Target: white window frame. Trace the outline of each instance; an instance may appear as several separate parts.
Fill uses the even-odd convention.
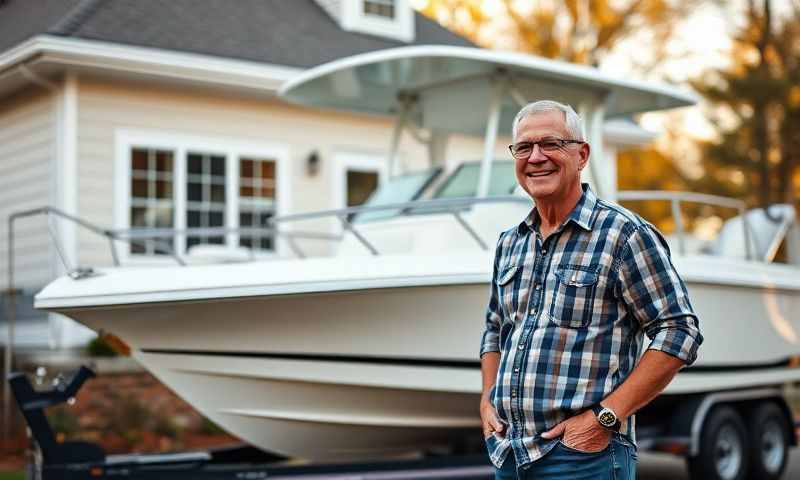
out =
[[[226,227],[235,228],[239,227],[239,159],[243,157],[258,159],[274,159],[276,163],[276,216],[290,213],[292,176],[289,146],[279,143],[255,141],[240,138],[204,136],[190,134],[149,130],[117,129],[115,133],[114,186],[114,228],[119,229],[130,229],[131,187],[131,149],[136,148],[153,148],[174,151],[173,168],[173,181],[174,229],[185,229],[187,220],[186,201],[186,154],[193,151],[224,156],[226,160]],[[170,255],[153,255],[131,254],[128,242],[117,241],[116,246],[120,261],[126,264],[174,264],[175,260]],[[265,253],[257,252],[258,258],[288,255],[289,247],[283,239],[276,238],[274,251]],[[238,233],[231,233],[226,236],[226,246],[238,247]],[[185,255],[186,236],[179,236],[177,240],[177,254]],[[291,230],[291,225],[283,225],[281,230]]]
[[[415,24],[414,12],[408,0],[395,0],[395,15],[394,20],[364,13],[364,0],[344,0],[342,7],[341,27],[347,31],[352,31],[390,38],[409,43],[414,40]]]
[[[332,189],[331,187],[334,208],[339,209],[347,208],[347,171],[352,170],[364,172],[374,172],[378,174],[379,185],[387,173],[387,157],[383,155],[371,153],[362,153],[349,151],[340,151],[333,154],[333,167]]]

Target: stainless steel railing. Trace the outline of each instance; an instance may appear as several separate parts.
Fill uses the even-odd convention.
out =
[[[686,255],[686,238],[685,229],[681,212],[681,203],[698,203],[729,208],[737,209],[742,220],[746,259],[750,260],[754,258],[753,248],[751,241],[750,229],[746,215],[747,207],[745,202],[737,199],[713,195],[678,191],[619,191],[616,199],[623,201],[651,201],[656,200],[667,201],[671,202],[671,212],[675,225],[680,255]]]

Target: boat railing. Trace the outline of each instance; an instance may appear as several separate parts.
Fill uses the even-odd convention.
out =
[[[141,228],[115,229],[105,228],[54,207],[47,206],[13,213],[8,219],[9,261],[9,285],[13,285],[14,223],[22,218],[44,215],[47,219],[48,230],[60,261],[70,276],[76,279],[91,275],[92,269],[69,265],[52,219],[68,221],[90,232],[105,238],[108,242],[114,267],[122,265],[115,241],[133,244],[151,242],[172,257],[178,265],[185,266],[186,262],[174,249],[171,242],[163,240],[181,236],[201,236],[220,237],[231,233],[246,234],[263,237],[281,237],[286,239],[289,246],[297,257],[303,258],[307,256],[296,240],[303,239],[340,241],[344,236],[310,231],[282,230],[279,225],[295,222],[328,218],[337,218],[345,232],[349,232],[373,255],[381,254],[375,245],[367,239],[359,229],[359,223],[351,220],[359,215],[368,213],[391,212],[395,215],[411,215],[423,212],[432,212],[452,215],[457,222],[482,250],[488,250],[489,246],[462,214],[465,210],[476,204],[519,203],[531,203],[527,197],[509,195],[481,198],[462,198],[421,200],[390,204],[352,207],[270,217],[265,223],[252,227],[210,227],[177,229],[165,228]]]
[[[747,215],[747,206],[744,201],[722,196],[681,191],[620,191],[617,195],[617,201],[669,201],[671,205],[671,214],[673,218],[678,244],[678,252],[684,256],[687,252],[685,227],[681,210],[681,203],[694,203],[729,208],[738,210],[742,223],[745,246],[745,258],[750,260],[755,258]]]
[[[14,213],[8,219],[9,261],[9,285],[13,285],[14,224],[18,219],[41,215],[47,216],[48,229],[58,256],[68,274],[75,279],[91,275],[92,269],[69,265],[52,219],[58,219],[70,222],[88,231],[103,237],[108,241],[114,266],[121,266],[116,240],[134,245],[150,242],[173,258],[178,265],[186,265],[186,261],[175,251],[171,241],[165,241],[178,236],[223,236],[234,233],[263,237],[284,237],[296,257],[303,258],[307,256],[296,240],[305,239],[332,241],[341,241],[344,236],[319,232],[281,229],[280,226],[288,223],[329,218],[338,219],[344,232],[348,232],[373,255],[380,255],[379,249],[364,234],[358,227],[363,224],[352,219],[367,213],[392,212],[392,217],[422,213],[438,213],[452,215],[456,221],[481,249],[488,250],[489,245],[463,215],[464,211],[477,204],[518,203],[531,203],[527,197],[512,195],[480,198],[463,198],[420,200],[380,205],[360,206],[270,217],[265,223],[252,227],[210,227],[177,229],[163,228],[141,228],[115,229],[105,228],[53,207],[48,206]],[[691,202],[737,209],[743,220],[744,235],[748,260],[753,258],[749,228],[746,215],[746,205],[743,201],[719,196],[686,192],[660,191],[620,191],[617,195],[617,200],[628,201],[661,200],[671,202],[680,254],[686,254],[685,229],[681,213],[681,203]]]

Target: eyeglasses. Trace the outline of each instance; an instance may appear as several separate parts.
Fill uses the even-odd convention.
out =
[[[568,144],[581,144],[585,143],[584,141],[565,139],[552,138],[538,141],[536,142],[519,142],[508,146],[513,158],[522,160],[527,159],[532,153],[535,145],[538,145],[541,151],[545,153],[553,153],[558,151]]]

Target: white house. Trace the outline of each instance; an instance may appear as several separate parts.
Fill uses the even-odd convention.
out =
[[[274,215],[348,206],[362,202],[385,173],[385,158],[392,133],[390,118],[298,108],[275,98],[281,83],[306,69],[345,56],[404,45],[429,44],[472,46],[469,42],[413,11],[407,0],[240,0],[229,2],[201,0],[0,0],[0,287],[8,289],[8,218],[12,213],[48,205],[106,228],[167,227],[247,227]],[[14,224],[14,287],[23,290],[17,298],[17,346],[33,348],[62,348],[82,345],[93,334],[63,317],[48,317],[31,309],[32,295],[65,269],[61,257],[68,267],[109,265],[113,261],[107,240],[67,221],[50,221],[41,216],[22,219]],[[269,239],[230,233],[220,238],[178,236],[164,241],[180,256],[195,244],[210,243],[249,247],[264,255],[280,254],[284,246]],[[605,125],[606,153],[612,156],[619,147],[648,141],[651,136],[631,123],[611,121]],[[120,248],[120,261],[129,264],[173,261],[158,242],[149,240]],[[480,158],[483,143],[478,138],[452,137],[446,167],[455,168],[461,160]],[[425,157],[424,147],[405,137],[399,150],[407,165]],[[7,342],[5,323],[0,322],[0,341]],[[338,226],[324,223],[313,226],[333,232]]]

